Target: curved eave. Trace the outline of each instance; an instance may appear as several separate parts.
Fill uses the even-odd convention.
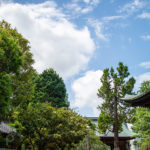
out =
[[[124,98],[120,99],[131,105],[132,106],[137,106],[146,107],[150,108],[150,91],[148,91],[148,92],[134,96]]]

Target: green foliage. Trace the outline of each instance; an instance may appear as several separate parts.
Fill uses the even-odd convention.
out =
[[[0,72],[5,72],[9,74],[12,73],[18,73],[19,70],[22,64],[23,64],[23,60],[22,51],[19,46],[18,44],[13,37],[9,34],[3,29],[0,26]]]
[[[113,117],[111,115],[104,111],[101,111],[101,114],[99,115],[98,122],[99,132],[102,133],[106,133],[107,130],[111,129],[112,125],[114,122]]]
[[[69,105],[67,98],[66,88],[62,78],[52,69],[48,69],[48,70],[43,71],[43,73],[39,75],[36,75],[34,80],[35,82],[35,93],[34,97],[35,101],[42,102],[46,102],[46,101],[50,102],[53,107],[58,107],[56,108],[64,107],[68,107]]]
[[[148,139],[145,139],[140,148],[140,150],[149,150],[150,148],[150,138],[146,138]]]
[[[147,108],[138,108],[137,107],[136,112],[134,116],[134,120],[135,120],[133,124],[133,127],[132,127],[135,133],[137,133],[137,136],[142,139],[149,137],[150,133],[150,110]]]
[[[88,150],[90,146],[90,150],[109,150],[109,147],[101,142],[100,139],[100,137],[95,135],[94,131],[93,130],[89,130],[89,133],[87,137],[76,146],[77,147],[72,149],[75,150]]]
[[[0,75],[0,112],[1,116],[0,121],[1,121],[8,110],[9,106],[8,108],[10,102],[11,90],[11,83],[10,76],[4,72],[1,72]]]
[[[101,133],[105,133],[108,130],[114,132],[114,121],[115,123],[114,116],[114,105],[115,99],[117,102],[117,109],[118,121],[118,125],[120,132],[122,129],[122,123],[127,121],[129,117],[130,112],[130,108],[128,108],[120,98],[122,98],[127,94],[133,94],[132,91],[134,87],[135,81],[136,80],[132,77],[128,79],[129,74],[130,75],[128,71],[128,67],[123,65],[124,64],[120,62],[118,67],[116,69],[116,73],[113,67],[111,67],[111,69],[106,68],[103,72],[103,75],[101,79],[102,86],[99,89],[97,95],[103,99],[105,99],[104,100],[101,106],[99,106],[100,111],[101,111],[98,121],[98,125]]]
[[[141,150],[145,150],[145,146],[149,144],[148,141],[149,140],[150,140],[149,138],[148,140],[150,133],[150,109],[146,108],[136,108],[136,111],[133,118],[134,122],[133,123],[133,127],[132,127],[134,132],[136,133],[136,137],[138,137],[141,141],[139,142],[140,146],[142,143]],[[150,81],[144,81],[141,85],[140,89],[139,89],[138,93],[142,93],[147,92],[150,90]]]
[[[15,121],[14,125],[17,130],[18,131],[14,134],[15,138],[14,139],[20,142],[19,146],[23,144],[27,147],[25,148],[28,149],[33,150],[31,149],[46,150],[51,149],[56,150],[63,149],[67,146],[69,148],[73,147],[83,139],[87,135],[88,129],[87,131],[88,122],[87,120],[76,113],[72,110],[68,110],[64,108],[57,109],[53,107],[50,106],[49,103],[41,103],[39,104],[35,104],[34,106],[30,105],[28,106],[26,110],[20,108],[16,111],[15,111],[13,116]],[[15,141],[12,142],[15,143]]]
[[[12,37],[8,39],[12,40],[13,39],[17,45],[18,46],[17,49],[15,47],[15,51],[10,47],[10,48],[13,54],[16,50],[19,53],[16,53],[14,59],[11,55],[7,55],[7,58],[5,59],[6,63],[7,61],[11,64],[11,68],[14,69],[18,70],[17,63],[22,63],[22,59],[18,56],[22,55],[24,59],[24,63],[21,65],[20,66],[20,70],[19,74],[15,75],[13,74],[11,78],[12,84],[12,90],[13,94],[12,99],[12,104],[13,106],[17,106],[22,104],[27,103],[27,101],[31,100],[34,90],[34,86],[32,80],[34,72],[32,65],[34,62],[32,55],[30,51],[29,41],[22,36],[17,30],[12,28],[10,24],[3,20],[3,21],[0,22],[0,29],[4,30]],[[3,68],[7,69],[8,67],[2,63],[1,65],[3,65]],[[4,52],[0,52],[0,57],[1,55]],[[13,62],[7,60],[11,60],[12,58]],[[13,46],[12,43],[11,46]],[[9,59],[8,57],[9,56]]]
[[[2,119],[6,113],[8,109],[8,107],[10,103],[10,99],[12,92],[11,80],[11,76],[14,74],[18,74],[20,71],[22,64],[23,66],[23,61],[24,59],[22,51],[18,44],[18,42],[4,29],[0,26],[0,105],[1,111],[0,109],[1,117],[0,119]]]
[[[150,81],[144,81],[141,85],[140,89],[139,89],[138,93],[142,93],[150,91]]]

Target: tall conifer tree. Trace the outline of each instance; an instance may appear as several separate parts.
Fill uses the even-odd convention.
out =
[[[134,77],[128,78],[130,74],[128,71],[128,67],[122,64],[124,63],[120,62],[119,61],[119,65],[116,69],[116,72],[112,66],[111,69],[106,68],[103,72],[103,75],[101,79],[102,86],[98,89],[98,94],[97,92],[98,97],[100,97],[104,100],[101,106],[99,106],[99,108],[101,112],[99,116],[98,123],[99,128],[100,132],[105,133],[107,132],[105,131],[110,131],[114,133],[114,148],[115,150],[119,150],[119,141],[118,134],[122,129],[122,123],[126,121],[128,119],[128,115],[130,111],[130,107],[129,109],[125,104],[124,106],[124,102],[119,99],[123,97],[127,94],[132,94],[132,91],[134,87],[135,81]]]

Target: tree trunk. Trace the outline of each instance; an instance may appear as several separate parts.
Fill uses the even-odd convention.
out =
[[[90,136],[89,134],[87,138],[88,144],[88,150],[91,150],[90,137]]]
[[[119,150],[119,144],[118,131],[118,115],[117,106],[118,100],[116,95],[114,98],[114,128],[113,126],[114,130],[114,150]],[[115,86],[115,92],[117,95],[117,90]]]

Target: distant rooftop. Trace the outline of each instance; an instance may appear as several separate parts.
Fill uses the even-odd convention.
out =
[[[89,119],[93,121],[97,121],[98,119],[98,117],[87,117],[85,118]]]

